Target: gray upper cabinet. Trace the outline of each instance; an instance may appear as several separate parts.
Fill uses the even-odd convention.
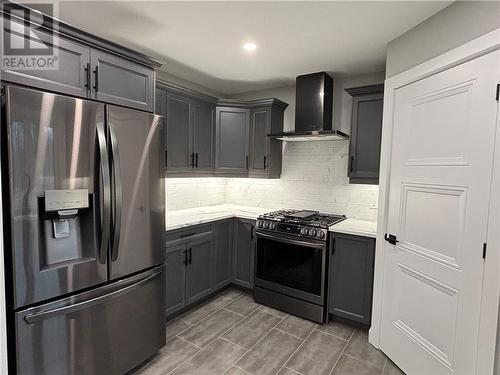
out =
[[[216,147],[215,166],[216,172],[240,174],[246,174],[248,170],[249,137],[250,115],[250,109],[229,107],[217,107],[216,112]]]
[[[222,287],[230,283],[231,279],[232,239],[232,220],[228,220],[217,223],[215,231],[214,260],[213,268],[214,281],[213,283],[216,288]]]
[[[251,114],[250,132],[251,136],[250,143],[250,159],[249,168],[250,172],[262,173],[268,170],[269,148],[269,140],[266,135],[270,132],[271,112],[271,108],[257,108],[251,110],[250,116]]]
[[[338,316],[368,325],[371,321],[374,264],[375,254],[375,239],[371,238],[336,233],[332,233],[331,236],[329,273],[330,277],[329,284],[329,313]]]
[[[54,69],[16,70],[6,69],[2,70],[1,80],[13,82],[25,85],[76,96],[83,97],[87,97],[90,92],[90,52],[90,48],[81,44],[72,41],[62,36],[58,38],[57,47],[53,41],[52,34],[37,30],[37,37],[53,48],[54,52],[57,56],[57,60],[54,64]],[[12,44],[19,45],[30,43],[30,34],[24,32],[16,32],[19,28],[23,31],[22,26],[14,22],[5,22],[5,38],[9,38]]]
[[[167,246],[166,253],[165,267],[166,269],[166,293],[165,297],[166,315],[169,315],[185,306],[185,275],[187,250],[185,244],[177,244],[172,246]]]
[[[152,112],[154,105],[155,66],[160,66],[157,62],[141,54],[93,36],[66,24],[54,21],[51,17],[43,15],[44,29],[28,18],[24,19],[12,14],[5,18],[0,14],[3,19],[4,37],[14,46],[20,49],[19,55],[31,55],[40,50],[37,56],[50,52],[45,59],[39,59],[35,61],[44,61],[45,65],[32,70],[9,68],[2,69],[1,80],[68,95],[94,99],[109,103],[146,111]],[[58,26],[51,30],[54,24]]]
[[[211,264],[212,258],[212,231],[202,236],[192,240],[187,245],[187,252],[188,250],[186,273],[186,303],[188,304],[192,303],[208,294],[212,291],[212,269]]]
[[[281,173],[282,163],[282,142],[275,139],[270,139],[266,134],[273,133],[278,133],[283,131],[283,120],[284,114],[287,104],[275,99],[268,99],[259,101],[261,105],[265,104],[266,106],[259,107],[251,109],[250,138],[250,150],[249,177],[272,178],[279,178]]]
[[[255,232],[255,221],[250,220],[236,219],[235,229],[233,255],[233,265],[234,273],[233,282],[238,285],[248,288],[253,288],[254,272],[254,262]]]
[[[212,171],[214,168],[214,136],[215,104],[208,102],[194,101],[193,105],[192,118],[193,140],[194,166],[196,172]]]
[[[382,128],[383,100],[383,84],[347,89],[346,91],[353,96],[352,111],[351,132],[350,139],[348,175],[351,183],[378,184],[379,176],[381,136]]]
[[[92,50],[92,57],[93,97],[98,100],[151,112],[153,111],[154,101],[153,102],[155,75],[154,70],[136,63],[121,58],[114,55],[96,50]]]
[[[167,172],[177,171],[184,172],[192,170],[194,163],[194,155],[192,151],[192,126],[191,121],[192,117],[191,112],[192,104],[192,100],[187,97],[168,92],[166,97],[167,123]]]

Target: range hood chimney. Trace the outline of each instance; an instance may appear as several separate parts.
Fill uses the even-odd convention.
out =
[[[348,139],[348,135],[332,128],[333,100],[333,78],[329,76],[325,71],[316,73],[298,76],[296,80],[295,130],[272,134],[268,134],[268,137],[285,141],[300,141],[329,140]]]

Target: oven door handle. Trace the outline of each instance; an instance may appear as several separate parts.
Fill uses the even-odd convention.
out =
[[[282,237],[278,237],[274,235],[270,235],[265,233],[257,232],[257,238],[262,237],[260,238],[265,238],[270,239],[281,242],[309,247],[319,248],[320,247],[324,249],[326,248],[326,243],[314,242],[305,241],[288,238]]]

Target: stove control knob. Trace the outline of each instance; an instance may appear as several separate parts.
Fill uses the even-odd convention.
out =
[[[264,228],[267,229],[269,228],[269,223],[268,222],[264,222]]]
[[[307,235],[308,231],[306,228],[302,228],[300,232],[301,235]]]
[[[316,230],[314,229],[310,229],[309,231],[309,235],[313,237],[316,236]]]
[[[258,229],[259,228],[262,228],[263,224],[260,220],[257,224]]]
[[[270,229],[275,230],[276,228],[276,222],[275,224],[274,222],[270,224]]]
[[[319,238],[323,238],[325,234],[324,233],[324,232],[320,230],[321,231],[318,231],[317,235]]]

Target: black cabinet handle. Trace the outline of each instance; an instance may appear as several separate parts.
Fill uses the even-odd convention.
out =
[[[195,156],[194,151],[193,154],[192,152],[190,156],[191,158],[191,167],[194,168],[195,164],[194,160]]]
[[[253,239],[254,237],[254,227],[255,226],[251,225],[250,238]]]
[[[195,167],[198,168],[198,162],[199,158],[198,160],[199,156],[198,158],[198,153],[196,153],[195,156]]]
[[[94,76],[94,84],[93,89],[94,87],[95,91],[98,91],[99,83],[98,65],[97,67],[96,65],[94,72],[93,70]]]
[[[189,256],[188,260],[189,264],[192,264],[192,247],[190,247],[189,250]]]
[[[186,249],[183,251],[184,255],[184,262],[183,260],[184,265],[187,265],[188,263],[187,252],[189,251]]]
[[[167,150],[165,150],[165,164],[166,168],[168,164],[168,157]]]
[[[335,250],[336,246],[336,239],[333,235],[332,238],[331,253],[332,256],[334,254],[336,249]]]
[[[248,154],[246,157],[245,168],[248,169],[249,167],[249,161]]]
[[[267,169],[267,156],[264,156],[264,169]]]
[[[385,241],[386,241],[393,245],[397,245],[395,244],[399,242],[396,236],[392,234],[387,234],[387,232],[384,236]]]
[[[351,156],[350,163],[350,172],[353,172],[354,170],[354,160],[355,160],[354,156]]]
[[[88,90],[90,90],[90,88],[91,82],[90,84],[91,78],[91,72],[90,63],[87,63],[85,69],[86,79],[85,88]]]
[[[185,233],[180,235],[180,239],[181,238],[189,237],[195,235],[195,232],[191,232],[189,233]]]

